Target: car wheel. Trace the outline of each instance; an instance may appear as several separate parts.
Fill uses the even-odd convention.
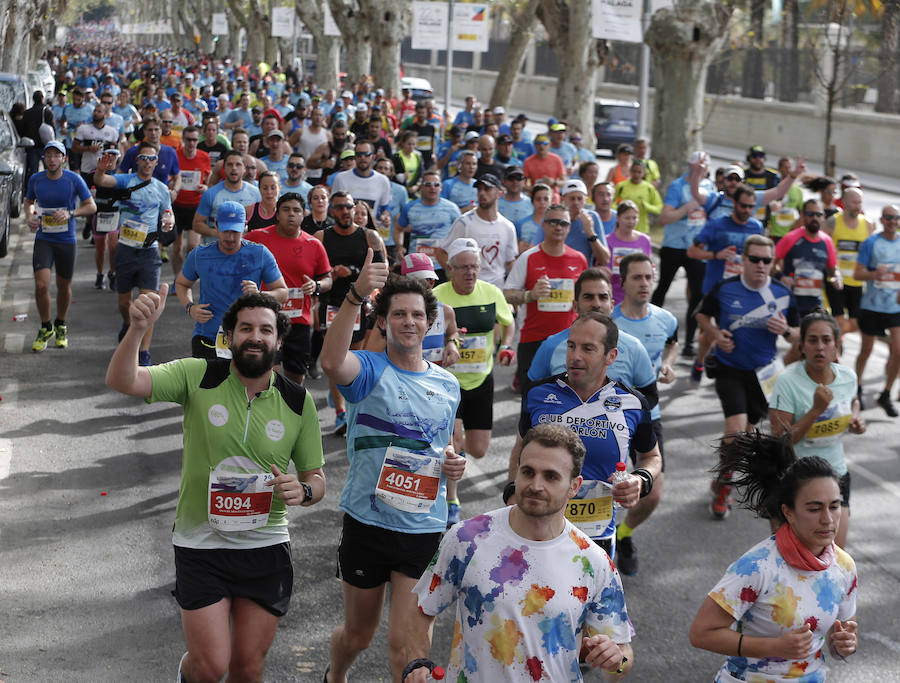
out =
[[[2,222],[3,227],[2,232],[2,236],[0,236],[0,258],[5,257],[8,252],[8,247],[10,224],[10,217],[8,211]]]
[[[20,216],[22,205],[23,193],[20,191],[12,194],[10,201],[7,219],[10,218],[17,218]]]

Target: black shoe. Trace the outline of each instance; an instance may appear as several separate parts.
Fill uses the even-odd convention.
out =
[[[693,358],[695,355],[695,351],[693,343],[687,343],[683,348],[680,355],[684,358]]]
[[[110,291],[114,291],[116,282],[116,273],[111,271],[107,273],[108,286]]]
[[[88,240],[92,237],[92,230],[90,225],[86,220],[82,233],[83,239]]]
[[[616,559],[615,563],[621,574],[632,576],[637,574],[638,570],[638,560],[632,538],[628,537],[616,541]]]
[[[900,415],[897,411],[892,402],[888,391],[883,391],[879,396],[876,401],[879,406],[883,408],[888,416],[894,418]]]
[[[104,277],[102,273],[97,273],[95,280],[94,288],[101,291],[104,287]]]

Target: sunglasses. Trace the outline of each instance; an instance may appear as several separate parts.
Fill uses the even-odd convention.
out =
[[[747,259],[752,263],[757,264],[761,262],[767,265],[771,264],[774,258],[770,257],[764,257],[752,255],[747,255]]]
[[[543,141],[539,141],[541,142],[535,142],[534,145],[539,146],[545,146],[549,145],[549,142]]]
[[[173,120],[161,120],[161,124],[169,124],[169,125],[173,124]]]
[[[571,137],[570,140],[572,142],[581,142],[583,138],[579,137]]]
[[[745,209],[754,209],[756,205],[755,203],[750,203],[738,202],[738,206]]]
[[[288,163],[287,166],[290,169],[302,169],[306,167],[302,164],[292,163]]]
[[[760,158],[765,158],[767,154],[759,152],[755,152],[751,154],[751,157]]]
[[[425,182],[421,183],[422,188],[423,187],[440,187],[442,183],[438,182],[434,182],[428,181],[430,182]]]
[[[158,159],[158,155],[140,154],[135,158],[139,161],[155,161]]]
[[[824,216],[824,212],[820,211],[805,211],[805,216],[810,217],[822,217]]]
[[[570,221],[563,219],[551,218],[547,218],[544,222],[550,225],[555,226],[568,227],[571,225]]]
[[[356,152],[356,157],[370,157],[374,154],[371,152]]]
[[[891,221],[900,220],[900,215],[894,214],[885,214],[881,217],[886,221]]]
[[[190,138],[182,138],[183,142],[187,142],[196,143],[200,142],[198,137],[192,137]]]
[[[333,204],[331,208],[338,211],[343,210],[352,210],[356,204],[348,203],[345,204]]]

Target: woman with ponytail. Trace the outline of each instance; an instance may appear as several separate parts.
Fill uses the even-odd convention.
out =
[[[849,527],[850,475],[846,462],[842,437],[847,432],[862,434],[867,428],[857,395],[857,377],[853,370],[836,362],[840,343],[840,328],[836,320],[821,308],[804,316],[800,328],[800,350],[804,360],[789,365],[777,378],[769,404],[769,419],[775,436],[787,435],[799,458],[817,455],[828,461],[839,478],[841,497],[841,518],[835,541],[840,548],[845,547]]]
[[[857,593],[856,567],[851,557],[833,543],[841,518],[841,496],[836,473],[825,459],[815,456],[797,459],[788,440],[757,433],[741,433],[720,445],[719,472],[731,471],[733,486],[740,491],[742,507],[781,523],[776,533],[755,546],[733,563],[704,601],[690,629],[691,645],[728,656],[715,678],[716,683],[762,680],[780,683],[797,679],[818,683],[826,678],[825,651],[842,660],[855,653],[857,646],[857,626],[855,616]]]

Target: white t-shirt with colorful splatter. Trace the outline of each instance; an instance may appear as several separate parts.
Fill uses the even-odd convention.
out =
[[[789,566],[778,551],[775,538],[771,536],[755,546],[733,563],[709,595],[721,607],[735,619],[735,629],[748,636],[777,637],[808,623],[813,633],[813,653],[808,659],[796,661],[777,658],[728,657],[717,677],[716,682],[745,681],[749,683],[818,683],[825,681],[826,669],[824,654],[827,633],[837,619],[846,620],[856,614],[857,575],[854,561],[847,553],[835,546],[836,558],[828,569],[820,571],[800,571]]]
[[[619,575],[606,553],[568,521],[562,534],[554,539],[540,542],[522,538],[511,529],[508,519],[511,508],[502,508],[455,525],[445,536],[434,561],[414,588],[420,606],[427,615],[435,615],[456,601],[456,624],[446,680],[463,682],[582,681],[578,659],[582,635],[606,634],[619,643],[630,642],[634,631],[626,611],[625,599]]]

